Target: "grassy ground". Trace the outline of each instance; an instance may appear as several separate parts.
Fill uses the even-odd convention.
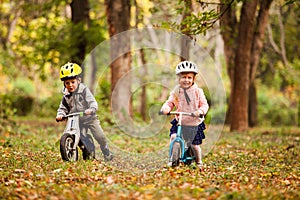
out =
[[[14,126],[9,127],[0,134],[0,199],[100,199],[150,199],[273,199],[300,199],[300,193],[300,145],[300,129],[294,128],[257,128],[245,133],[231,133],[225,130],[211,152],[205,156],[204,160],[206,164],[202,171],[191,166],[181,166],[176,168],[158,167],[153,170],[136,173],[128,170],[128,166],[122,165],[117,168],[101,159],[97,161],[84,161],[80,159],[77,163],[62,162],[59,151],[59,139],[64,126],[55,122],[31,120],[21,120]],[[165,135],[150,144],[128,139],[119,141],[117,145],[133,148],[137,148],[136,152],[141,152],[146,149],[150,150],[155,146],[163,146],[167,141],[169,136]],[[116,136],[115,141],[119,140]],[[118,162],[115,158],[114,163]]]

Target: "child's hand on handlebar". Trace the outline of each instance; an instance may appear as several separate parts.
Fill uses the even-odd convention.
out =
[[[162,107],[160,111],[160,113],[165,115],[169,114],[171,110],[169,109],[171,108],[163,107]]]
[[[58,121],[62,121],[64,116],[62,115],[57,115],[56,118],[57,123]]]
[[[203,116],[205,114],[201,111],[194,111],[192,114],[197,117]]]
[[[90,115],[94,114],[94,110],[92,109],[86,109],[84,112],[85,115]]]

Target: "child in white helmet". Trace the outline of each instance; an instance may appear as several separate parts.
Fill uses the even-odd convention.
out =
[[[94,97],[90,91],[80,80],[79,76],[82,71],[81,67],[77,63],[68,63],[62,66],[60,70],[60,78],[64,83],[63,96],[58,109],[57,112],[56,120],[59,121],[63,120],[63,117],[70,113],[80,112],[84,112],[85,116],[79,118],[80,127],[82,125],[90,129],[95,139],[99,143],[101,151],[104,155],[105,160],[112,160],[113,156],[108,147],[107,142],[99,121],[96,114],[95,114],[98,108],[98,105]]]
[[[197,133],[193,135],[191,146],[196,158],[196,163],[198,167],[202,167],[203,163],[202,162],[201,150],[200,145],[205,137],[204,132],[205,128],[205,124],[200,120],[198,116],[204,115],[208,112],[209,106],[206,98],[202,89],[198,87],[195,81],[196,75],[198,74],[198,70],[197,65],[190,61],[181,61],[176,67],[176,74],[178,78],[178,85],[174,88],[166,102],[162,106],[161,110],[164,114],[168,114],[175,107],[177,112],[188,112],[193,113],[195,117],[187,116],[182,116],[182,126],[198,126]],[[170,130],[170,142],[176,138],[177,126],[178,120],[176,115],[175,119],[171,121],[172,126]],[[171,162],[167,164],[171,166]]]

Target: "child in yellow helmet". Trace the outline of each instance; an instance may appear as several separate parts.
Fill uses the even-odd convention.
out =
[[[108,147],[107,142],[99,121],[95,114],[98,108],[98,105],[94,97],[91,92],[80,80],[79,76],[82,71],[81,67],[77,64],[68,62],[68,63],[62,66],[60,70],[60,78],[64,83],[63,96],[57,111],[56,121],[62,121],[63,117],[70,113],[80,112],[84,112],[85,116],[79,118],[80,126],[84,125],[90,129],[95,139],[99,144],[102,152],[106,160],[112,160],[113,156]]]

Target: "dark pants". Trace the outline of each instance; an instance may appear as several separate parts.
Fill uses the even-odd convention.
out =
[[[197,126],[198,127],[194,127],[182,126],[182,129],[183,137],[187,142],[191,137],[192,141],[193,146],[194,145],[198,145],[202,144],[202,140],[206,138],[205,137],[204,131],[206,128],[206,127],[203,121],[202,123]],[[172,127],[170,129],[170,136],[177,133],[178,125],[177,127],[178,121],[175,119],[174,119],[170,122],[172,125]],[[184,131],[186,130],[190,130],[192,131]],[[195,131],[193,131],[194,128]]]
[[[104,155],[108,155],[109,153],[109,152],[105,135],[100,124],[100,122],[96,116],[91,119],[84,121],[80,121],[80,126],[83,126],[89,129],[91,132],[93,136],[100,146],[101,150]]]

